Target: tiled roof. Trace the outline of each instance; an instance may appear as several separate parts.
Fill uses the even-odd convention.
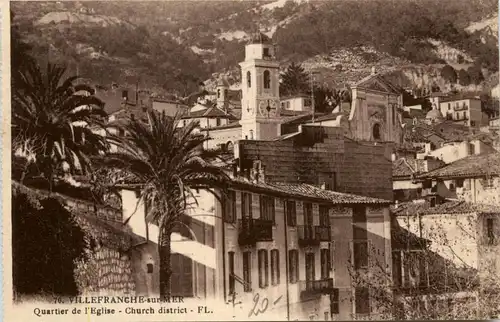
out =
[[[393,178],[405,178],[409,177],[413,174],[423,173],[427,171],[426,166],[427,160],[423,159],[410,158],[406,157],[407,158],[401,158],[397,160],[393,161]],[[439,165],[445,164],[440,161]],[[438,166],[434,165],[434,169]]]
[[[343,115],[343,113],[331,113],[329,114],[323,115],[316,118],[315,118],[314,122],[320,122],[332,120],[336,120],[338,116]],[[312,120],[311,121],[312,123]]]
[[[474,155],[458,160],[450,164],[417,177],[420,178],[439,178],[462,177],[473,177],[489,175],[500,175],[500,152],[492,152],[494,153]]]
[[[393,202],[391,201],[382,199],[363,196],[326,190],[307,184],[278,183],[270,183],[269,185],[279,188],[286,192],[306,196],[327,200],[335,204],[389,204]]]
[[[243,189],[257,193],[263,193],[285,197],[312,200],[329,204],[372,204],[387,205],[392,203],[392,201],[376,198],[357,195],[326,190],[307,184],[283,183],[275,182],[271,183],[251,181],[242,177],[235,177],[226,182],[224,186]],[[197,174],[193,174],[190,179],[199,180],[207,184],[215,183],[215,178],[207,178]],[[133,186],[140,184],[136,182],[128,182],[130,183],[122,186]]]
[[[281,120],[281,124],[301,124],[312,119],[312,112],[308,112],[308,113],[301,114],[293,116],[286,117]]]
[[[210,131],[210,132],[218,130],[228,129],[241,127],[241,125],[238,120],[227,124],[216,127],[213,127],[209,129],[202,129],[199,131]]]
[[[458,214],[479,212],[482,213],[500,213],[500,206],[491,205],[476,203],[470,203],[463,201],[448,201],[431,207],[429,202],[406,202],[391,206],[391,212],[397,216],[424,214]]]
[[[451,102],[461,100],[479,100],[481,99],[477,97],[472,95],[459,95],[461,94],[449,97],[446,97],[440,101],[440,103],[447,102]]]
[[[234,119],[234,116],[227,114],[223,111],[216,107],[210,107],[210,108],[203,110],[193,111],[182,117],[184,119],[196,118],[205,117],[224,117],[230,119]]]
[[[407,177],[411,176],[415,172],[414,168],[410,166],[410,165],[405,158],[400,158],[400,159],[393,161],[393,167],[392,176],[395,177]]]

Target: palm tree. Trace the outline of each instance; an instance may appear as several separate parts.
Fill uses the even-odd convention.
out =
[[[162,113],[148,112],[148,121],[133,118],[121,128],[127,134],[123,137],[110,136],[109,140],[119,148],[117,152],[100,157],[103,166],[118,169],[129,175],[127,180],[141,184],[139,201],[143,201],[147,206],[146,221],[159,226],[158,249],[160,260],[160,296],[170,296],[170,278],[172,273],[170,262],[171,249],[170,238],[174,226],[179,223],[188,206],[189,199],[196,201],[191,189],[199,189],[217,186],[223,188],[227,176],[222,169],[210,163],[210,158],[214,156],[214,152],[210,152],[203,149],[203,143],[208,139],[205,135],[196,132],[198,124],[193,122],[182,128],[178,127],[180,116],[170,117]]]
[[[85,85],[74,85],[79,78],[75,76],[64,79],[65,67],[53,65],[49,63],[45,74],[37,64],[29,65],[27,69],[20,74],[12,93],[12,131],[13,143],[18,143],[13,149],[15,155],[24,157],[24,161],[31,160],[22,165],[26,170],[30,164],[35,164],[43,178],[47,179],[51,192],[56,175],[63,173],[80,173],[85,174],[89,172],[91,163],[90,156],[104,152],[107,148],[107,143],[104,137],[93,132],[91,126],[99,126],[107,115],[103,108],[105,104],[93,95],[93,89]],[[27,172],[23,171],[21,182]]]

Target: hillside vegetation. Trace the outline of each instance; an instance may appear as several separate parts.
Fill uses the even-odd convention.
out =
[[[140,76],[140,85],[182,95],[197,88],[199,81],[209,79],[213,73],[234,71],[244,56],[244,45],[249,34],[260,29],[273,38],[277,46],[278,57],[284,63],[323,60],[340,52],[355,52],[362,60],[356,68],[345,66],[336,72],[349,82],[360,76],[357,70],[365,72],[383,56],[384,62],[396,61],[392,66],[388,63],[379,63],[382,71],[421,65],[440,67],[449,62],[442,54],[443,50],[458,52],[469,60],[463,69],[475,65],[492,72],[498,71],[498,40],[480,23],[497,11],[497,2],[493,0],[459,0],[443,2],[438,0],[360,1],[281,1],[219,1],[117,2],[113,1],[93,2],[40,2],[12,3],[12,11],[17,15],[14,20],[24,38],[32,45],[35,56],[66,61],[73,69],[99,83],[124,82],[127,76]],[[335,62],[334,66],[319,66],[335,72],[335,66],[343,62]],[[358,48],[370,48],[366,52]]]

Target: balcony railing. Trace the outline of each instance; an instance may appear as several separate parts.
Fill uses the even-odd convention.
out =
[[[301,300],[305,300],[315,298],[320,296],[323,294],[330,294],[334,290],[333,283],[333,278],[326,278],[326,279],[306,281],[300,281],[299,284],[300,296]]]
[[[302,246],[317,246],[322,241],[331,241],[331,234],[330,227],[324,226],[318,226],[307,225],[303,226],[297,226],[298,231],[299,245]]]
[[[263,241],[273,241],[273,233],[272,228],[273,224],[272,220],[256,219],[240,219],[238,222],[239,231],[238,242],[240,246],[252,246],[256,244],[256,242]]]

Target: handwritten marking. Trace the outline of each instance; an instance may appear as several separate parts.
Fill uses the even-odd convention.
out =
[[[261,314],[265,313],[268,308],[269,304],[269,301],[267,297],[264,297],[261,302],[260,300],[260,294],[256,293],[253,298],[254,304],[248,315],[249,318],[253,315],[257,316]],[[273,303],[273,305],[275,305],[280,301],[283,296],[279,296]],[[260,306],[259,304],[260,301]]]

